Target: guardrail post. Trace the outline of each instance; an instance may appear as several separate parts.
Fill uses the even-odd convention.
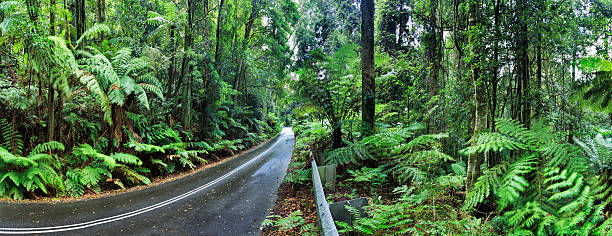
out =
[[[315,160],[312,160],[312,174],[313,184],[315,196],[315,202],[317,206],[317,213],[321,235],[326,236],[338,236],[339,234],[336,227],[329,208],[329,205],[326,200],[317,165]]]

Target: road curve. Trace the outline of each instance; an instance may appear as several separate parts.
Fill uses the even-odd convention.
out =
[[[215,166],[174,181],[136,191],[96,199],[62,203],[16,203],[0,202],[0,234],[109,235],[242,235],[259,234],[259,225],[274,205],[278,188],[284,177],[294,147],[294,135],[290,128],[284,128],[279,136],[255,149]]]

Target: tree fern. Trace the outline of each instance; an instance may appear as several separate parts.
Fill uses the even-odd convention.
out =
[[[93,52],[83,51],[77,52],[84,57],[79,61],[84,70],[95,76],[86,75],[80,79],[81,83],[85,85],[99,104],[104,113],[105,121],[111,124],[111,112],[110,105],[115,104],[123,107],[130,96],[134,96],[135,100],[145,108],[149,110],[150,104],[147,93],[155,94],[159,98],[163,100],[163,95],[161,91],[161,84],[155,77],[153,72],[155,68],[151,65],[151,60],[145,57],[133,58],[131,49],[127,48],[122,48],[116,52],[110,58],[106,55],[94,49],[88,49]]]

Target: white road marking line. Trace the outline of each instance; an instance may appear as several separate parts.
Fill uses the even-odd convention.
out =
[[[175,197],[153,205],[129,212],[113,216],[91,221],[81,223],[57,226],[30,228],[0,228],[0,234],[31,234],[52,233],[76,230],[121,220],[157,209],[188,197],[221,181],[232,175],[260,158],[271,150],[278,144],[281,139],[280,136],[269,148],[252,159],[220,177],[208,183],[197,188]],[[283,129],[282,135],[285,131]]]

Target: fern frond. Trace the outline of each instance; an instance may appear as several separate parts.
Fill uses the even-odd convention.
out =
[[[140,152],[154,153],[157,152],[165,153],[165,149],[162,147],[155,145],[149,144],[137,143],[132,142],[127,144],[127,146],[131,148],[134,148],[135,151]]]
[[[505,135],[500,133],[492,133],[486,132],[478,135],[475,144],[460,151],[467,155],[479,153],[485,153],[490,151],[499,152],[510,150],[521,150],[527,148],[527,146],[521,142],[510,136]]]
[[[75,48],[79,48],[79,47],[83,41],[84,40],[90,40],[95,38],[102,34],[109,34],[111,31],[110,27],[106,24],[102,23],[96,23],[91,27],[86,30],[81,37],[77,40],[75,44]]]
[[[111,157],[117,161],[122,163],[134,165],[138,166],[142,165],[142,161],[136,156],[130,154],[122,153],[116,153],[111,155]]]
[[[483,171],[483,174],[478,178],[471,191],[468,192],[466,198],[464,205],[464,208],[468,209],[476,207],[480,203],[484,201],[490,194],[493,190],[498,188],[501,184],[502,175],[505,173],[508,167],[504,164],[500,164],[496,166]]]
[[[110,102],[106,94],[98,82],[93,75],[85,75],[80,78],[80,82],[94,95],[94,97],[100,105],[101,109],[104,114],[104,119],[108,124],[112,124],[111,113],[111,109]]]
[[[46,153],[50,153],[53,151],[58,151],[63,152],[65,149],[64,145],[62,143],[55,141],[52,141],[44,143],[37,145],[31,152],[30,150],[30,155],[35,154]]]

